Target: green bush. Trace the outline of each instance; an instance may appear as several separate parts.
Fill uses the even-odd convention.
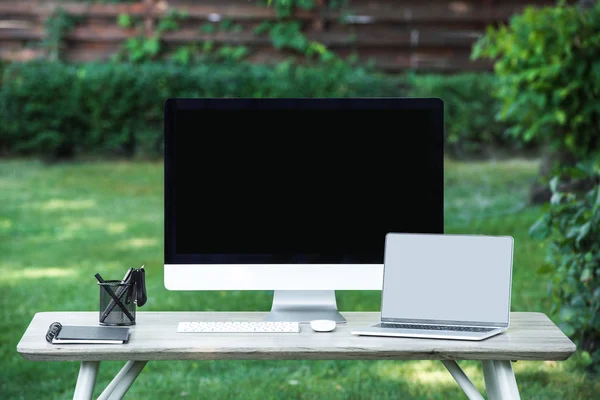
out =
[[[552,239],[548,249],[547,263],[541,267],[538,272],[551,275],[550,290],[554,303],[552,312],[561,320],[560,325],[564,332],[575,340],[581,348],[590,354],[590,369],[600,369],[600,162],[596,162],[595,166],[571,168],[565,170],[563,174],[574,175],[588,186],[586,190],[566,192],[560,187],[558,175],[551,181],[552,199],[545,213],[531,228],[531,235],[541,240]]]
[[[482,73],[467,73],[455,75],[411,75],[408,80],[411,97],[438,97],[444,100],[445,108],[445,130],[446,152],[450,155],[460,158],[475,156],[488,156],[490,152],[521,150],[532,147],[531,143],[527,145],[506,135],[509,126],[507,122],[495,120],[495,116],[501,109],[501,102],[490,95],[495,89],[497,80],[492,74]]]
[[[0,119],[2,123],[0,130],[0,149],[4,152],[26,153],[31,150],[43,153],[47,151],[56,156],[67,157],[73,155],[74,148],[73,144],[79,142],[87,133],[88,123],[81,107],[81,87],[71,70],[50,62],[41,68],[37,64],[22,68],[11,66],[5,68],[0,99]]]
[[[561,322],[562,329],[590,354],[592,368],[600,368],[600,165],[584,168],[585,163],[595,158],[600,148],[600,1],[585,7],[578,4],[568,5],[562,1],[555,7],[527,7],[523,12],[512,17],[508,25],[488,28],[487,33],[474,45],[472,58],[489,58],[495,60],[495,73],[498,78],[495,95],[503,103],[498,118],[514,124],[508,131],[512,136],[526,142],[534,140],[551,145],[552,155],[546,160],[555,161],[542,168],[542,175],[555,175],[550,182],[552,196],[541,217],[531,228],[530,234],[540,239],[552,238],[546,263],[539,272],[551,274],[550,290],[553,300],[553,312]]]
[[[496,79],[490,74],[433,75],[385,76],[346,64],[334,62],[320,67],[300,66],[285,62],[273,67],[251,65],[247,63],[224,63],[189,66],[155,63],[144,64],[96,63],[78,65],[36,62],[8,65],[3,76],[4,85],[0,88],[0,116],[5,123],[0,126],[0,152],[7,154],[41,154],[49,157],[69,156],[80,152],[127,155],[158,155],[162,153],[162,109],[164,98],[173,97],[392,97],[400,96],[439,97],[444,101],[445,111],[447,154],[458,157],[487,156],[491,150],[509,152],[527,147],[506,136],[507,123],[495,121],[493,117],[502,104],[491,95]]]
[[[121,153],[127,155],[142,154],[160,154],[162,150],[162,124],[164,99],[171,97],[388,97],[400,95],[399,87],[394,80],[361,69],[338,63],[325,67],[308,67],[285,63],[272,67],[244,64],[220,64],[183,67],[167,64],[94,64],[72,65],[57,63],[34,62],[8,65],[4,73],[0,97],[0,118],[3,122],[0,132],[0,151],[6,154],[43,154],[51,157],[68,156],[81,152]]]
[[[496,94],[503,104],[500,114],[501,119],[514,122],[514,126],[510,131],[513,135],[526,141],[534,139],[550,142],[554,148],[576,159],[584,159],[600,148],[600,1],[588,8],[560,3],[554,7],[527,7],[523,13],[512,17],[508,26],[489,27],[486,35],[477,42],[473,50],[473,58],[485,57],[495,60],[495,72],[499,79]]]

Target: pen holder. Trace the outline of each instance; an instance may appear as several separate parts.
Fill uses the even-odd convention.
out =
[[[106,281],[98,284],[100,288],[100,298],[99,321],[100,325],[116,326],[135,325],[135,317],[136,309],[134,287],[133,282],[124,283],[121,281]]]

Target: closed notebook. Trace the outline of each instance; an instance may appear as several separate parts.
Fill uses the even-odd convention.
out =
[[[54,344],[121,344],[128,341],[130,329],[126,327],[87,326],[75,326],[63,325],[56,322],[51,324],[46,336],[47,341]]]

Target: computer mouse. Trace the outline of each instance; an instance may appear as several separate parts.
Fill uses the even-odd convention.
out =
[[[334,330],[336,326],[336,322],[332,320],[314,320],[310,322],[310,325],[313,330],[317,332],[329,332]]]

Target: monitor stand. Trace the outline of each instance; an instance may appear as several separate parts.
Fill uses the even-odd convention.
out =
[[[308,323],[313,320],[323,319],[336,321],[338,323],[346,323],[345,318],[339,313],[334,290],[312,291],[314,290],[275,290],[273,299],[272,308],[269,314],[266,316],[265,321],[294,322]]]

